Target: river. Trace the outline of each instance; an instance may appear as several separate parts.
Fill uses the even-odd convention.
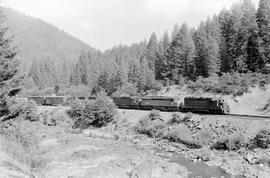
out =
[[[174,162],[182,166],[185,166],[190,173],[188,177],[191,178],[244,178],[244,177],[240,175],[236,175],[236,176],[226,173],[227,172],[223,169],[219,167],[215,166],[208,166],[205,162],[201,161],[195,162],[190,161],[182,155],[179,153],[170,153],[157,148],[157,149],[154,150],[154,153],[159,156],[172,162]]]

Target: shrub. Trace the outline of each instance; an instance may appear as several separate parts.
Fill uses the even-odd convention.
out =
[[[41,115],[40,114],[40,119],[39,119],[44,125],[49,126],[60,126],[67,129],[71,127],[74,123],[72,119],[66,115],[66,114],[60,107],[56,108],[51,111],[46,112]]]
[[[111,95],[115,97],[124,96],[136,96],[140,95],[138,93],[138,87],[137,89],[136,85],[128,83],[124,85],[117,89],[118,90]]]
[[[71,109],[67,111],[67,114],[73,118],[74,120],[75,118],[75,120],[80,118],[81,117],[82,117],[84,111],[85,105],[85,103],[78,99],[74,99],[76,100],[72,100],[72,102],[70,104]]]
[[[204,129],[202,130],[200,130],[196,135],[196,141],[199,145],[203,146],[208,145],[210,144],[213,138],[213,134],[210,130]]]
[[[135,131],[138,133],[147,135],[154,138],[158,138],[162,137],[163,133],[166,128],[166,124],[161,120],[155,119],[157,120],[150,120],[152,119],[148,117],[144,117],[146,118],[141,119],[137,125],[135,127]]]
[[[31,96],[40,96],[45,95],[45,94],[44,90],[40,90],[37,88],[31,88],[33,89],[28,89],[30,90],[26,91],[26,95]]]
[[[82,129],[88,128],[90,126],[97,127],[101,127],[106,125],[110,122],[114,120],[113,119],[117,112],[116,107],[112,100],[108,97],[107,97],[105,93],[101,93],[97,96],[96,100],[91,100],[84,103],[77,101],[73,103],[71,108],[68,112],[68,113],[75,121],[75,127],[78,127]]]
[[[183,122],[186,122],[192,119],[193,118],[193,114],[190,112],[186,114],[185,115],[183,118]]]
[[[200,148],[201,146],[197,144],[193,138],[191,131],[190,131],[186,125],[182,124],[178,124],[178,125],[172,127],[168,129],[168,131],[163,133],[163,138],[168,139],[170,141],[181,143],[191,148]]]
[[[91,92],[92,88],[88,86],[80,85],[82,86],[70,86],[69,88],[61,89],[59,91],[57,95],[62,96],[91,96]]]
[[[38,122],[32,122],[23,120],[19,121],[17,119],[17,121],[13,123],[13,125],[6,130],[5,135],[2,135],[1,142],[1,149],[16,160],[30,168],[31,172],[41,172],[45,168],[48,163],[48,159],[44,158],[40,153],[38,149],[38,144],[41,139],[39,134],[38,134],[40,130],[44,130],[43,125]]]
[[[45,89],[44,90],[44,95],[53,95],[54,93],[54,88],[53,87],[49,87]]]
[[[152,121],[159,120],[163,120],[160,114],[160,111],[158,110],[153,110],[148,114],[148,118]]]
[[[220,76],[214,75],[207,78],[199,77],[195,82],[191,81],[188,82],[188,88],[195,92],[195,91],[202,90],[205,92],[217,93],[228,94],[232,94],[235,96],[242,95],[243,93],[248,91],[249,87],[252,87],[258,85],[262,87],[270,83],[270,79],[269,75],[266,75],[258,73],[246,73],[246,74],[235,72],[233,73],[224,73]]]
[[[227,136],[224,136],[220,138],[215,142],[211,145],[212,150],[213,149],[220,150],[227,150],[234,151],[238,150],[243,147],[245,147],[247,146],[247,142],[244,136],[240,133],[237,132]]]
[[[17,119],[27,120],[34,121],[38,119],[37,114],[37,107],[35,102],[33,101],[16,100],[15,98],[11,98],[7,100],[7,110],[5,111],[5,115],[2,117],[0,119],[3,125],[3,122],[10,121]]]
[[[169,119],[167,123],[171,125],[173,124],[177,124],[182,123],[186,120],[183,119],[186,117],[182,117],[184,116],[180,113],[177,112],[172,114],[172,118],[170,120]]]
[[[135,127],[135,131],[141,134],[144,134],[149,136],[155,138],[161,137],[163,133],[166,128],[167,127],[160,114],[160,111],[156,110],[152,110],[147,116],[140,120],[136,126]]]
[[[250,148],[260,148],[264,149],[269,148],[270,140],[270,131],[267,129],[262,129],[258,131],[258,132],[253,139],[250,140],[251,144],[250,142]]]

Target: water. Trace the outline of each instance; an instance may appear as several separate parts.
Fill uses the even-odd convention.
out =
[[[219,167],[215,166],[208,166],[206,163],[202,162],[192,162],[187,159],[179,153],[169,153],[165,151],[159,149],[155,149],[155,154],[159,155],[159,156],[168,160],[171,162],[174,162],[187,168],[187,169],[190,173],[188,177],[191,178],[213,178],[211,177],[220,178],[242,178],[244,177],[240,175],[234,176],[230,174],[226,173],[227,172],[223,169]]]

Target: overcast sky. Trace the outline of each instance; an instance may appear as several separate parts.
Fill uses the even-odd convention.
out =
[[[205,20],[207,17],[219,12],[224,7],[228,8],[235,2],[240,0],[2,0],[2,5],[10,7],[14,9],[25,13],[25,14],[40,18],[55,25],[76,37],[96,48],[102,49],[110,48],[115,45],[121,44],[129,44],[149,38],[152,32],[155,32],[160,38],[166,29],[170,33],[173,27],[176,23],[180,24],[186,21],[191,26],[197,26],[201,20]],[[259,0],[253,0],[256,5]]]

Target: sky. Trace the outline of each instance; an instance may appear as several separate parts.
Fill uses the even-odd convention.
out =
[[[199,24],[201,20],[206,20],[207,17],[216,14],[223,8],[228,8],[234,3],[240,0],[2,0],[1,4],[31,16],[39,18],[54,25],[94,47],[102,50],[107,49],[120,44],[129,44],[148,39],[154,31],[159,39],[167,29],[170,34],[176,23],[180,25],[185,21],[191,27],[195,27]],[[251,0],[257,5],[259,0]]]

